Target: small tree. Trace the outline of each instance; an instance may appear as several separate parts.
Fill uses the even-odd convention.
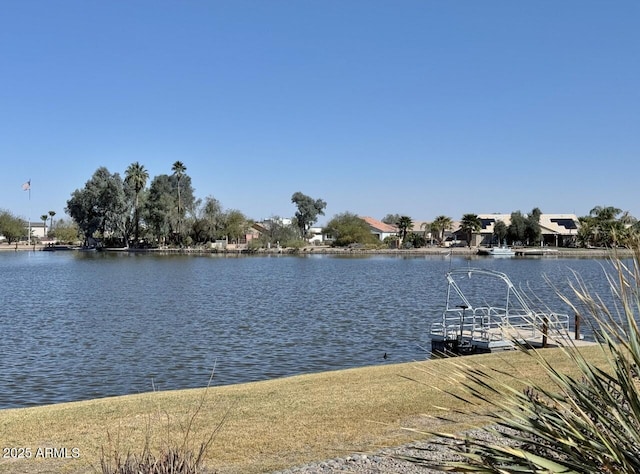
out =
[[[245,217],[243,213],[237,210],[229,210],[224,215],[222,219],[223,223],[223,231],[231,242],[238,243],[241,238],[246,235],[249,225],[247,218]]]
[[[355,214],[348,212],[344,212],[333,217],[323,229],[323,233],[333,238],[333,246],[347,246],[353,244],[373,244],[377,243],[377,239],[372,233],[368,224]]]
[[[414,248],[418,248],[426,246],[428,240],[424,236],[418,233],[412,232],[406,236],[405,246],[410,245]]]
[[[69,221],[61,219],[56,222],[56,227],[54,231],[52,231],[52,236],[56,239],[61,242],[65,242],[71,244],[77,242],[79,238],[79,230],[77,225],[73,221]]]
[[[19,241],[22,238],[27,237],[27,230],[26,223],[23,219],[16,217],[8,211],[0,210],[0,234],[4,236],[9,244]]]

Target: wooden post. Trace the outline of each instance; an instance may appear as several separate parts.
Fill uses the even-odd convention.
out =
[[[547,347],[548,326],[548,318],[545,316],[543,319],[543,326],[542,331],[543,335],[542,338],[542,347],[545,348]]]
[[[574,328],[575,326],[574,336],[575,340],[579,340],[580,338],[580,330],[581,318],[579,314],[577,312],[575,315],[575,323]]]

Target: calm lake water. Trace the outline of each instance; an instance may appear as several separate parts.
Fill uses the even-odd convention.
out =
[[[603,267],[610,268],[607,260],[547,258],[493,258],[395,257],[385,256],[345,257],[328,255],[237,257],[71,252],[0,252],[0,320],[3,332],[0,347],[0,408],[21,407],[151,391],[206,386],[215,365],[214,386],[318,371],[428,359],[430,346],[428,334],[431,321],[441,315],[446,296],[445,273],[451,268],[471,266],[505,271],[516,285],[526,286],[555,305],[561,305],[543,278],[544,274],[565,291],[574,270],[597,292],[608,296]]]

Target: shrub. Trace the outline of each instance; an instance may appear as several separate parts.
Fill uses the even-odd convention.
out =
[[[182,430],[181,435],[176,441],[171,435],[170,417],[168,413],[163,414],[167,417],[166,436],[163,448],[159,449],[155,454],[151,447],[151,422],[147,423],[145,443],[139,453],[133,453],[129,451],[124,455],[117,443],[114,444],[111,436],[107,433],[109,449],[103,447],[100,462],[102,474],[199,474],[205,472],[203,466],[204,459],[222,425],[226,419],[228,412],[223,415],[220,422],[214,427],[204,440],[197,441],[193,439],[193,427],[196,419],[203,408],[206,396],[213,377],[213,371],[209,382],[194,412],[189,416],[187,424]]]

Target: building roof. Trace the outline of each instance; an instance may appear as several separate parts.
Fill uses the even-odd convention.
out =
[[[397,227],[390,225],[378,220],[371,217],[363,217],[359,217],[366,222],[374,231],[378,231],[382,233],[397,233],[398,231]]]
[[[511,214],[499,214],[496,213],[492,214],[478,214],[478,218],[482,221],[482,226],[481,233],[494,233],[494,227],[496,222],[501,221],[507,226],[509,226],[511,222]]]
[[[411,231],[415,233],[419,233],[430,232],[430,226],[431,222],[427,221],[413,221]]]
[[[576,215],[572,214],[542,214],[540,218],[540,225],[544,233],[555,233],[564,235],[574,233],[576,233],[579,225],[579,221]]]

